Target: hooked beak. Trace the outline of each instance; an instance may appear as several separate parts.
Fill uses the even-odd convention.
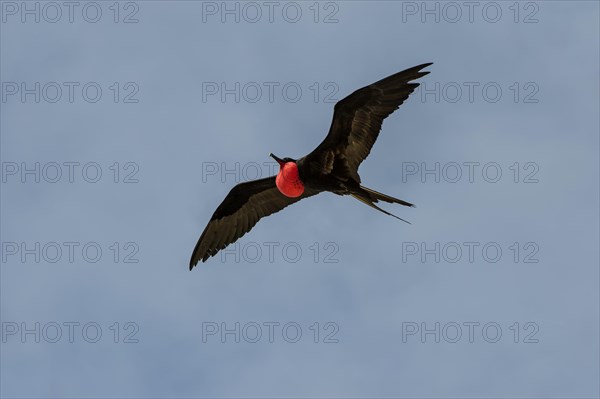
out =
[[[273,159],[277,161],[280,166],[283,166],[284,162],[283,160],[274,155],[275,154],[270,153],[269,156],[273,158]]]

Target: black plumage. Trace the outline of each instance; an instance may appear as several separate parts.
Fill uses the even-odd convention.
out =
[[[205,261],[245,234],[262,218],[270,215],[296,202],[324,191],[328,191],[341,195],[351,195],[362,202],[386,214],[399,218],[374,204],[380,201],[411,206],[413,204],[378,192],[362,186],[358,170],[360,164],[369,154],[380,132],[383,120],[398,108],[420,84],[410,82],[429,73],[421,70],[432,63],[426,63],[397,73],[356,91],[335,104],[333,119],[328,135],[314,151],[302,158],[296,160],[289,158],[280,159],[273,156],[278,162],[295,162],[304,188],[302,195],[292,198],[281,193],[275,184],[275,176],[239,184],[234,187],[214,213],[196,245],[190,261],[190,271],[200,260]]]

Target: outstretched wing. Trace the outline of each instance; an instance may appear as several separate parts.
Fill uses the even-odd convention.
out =
[[[279,211],[287,206],[318,193],[319,192],[307,188],[301,196],[294,198],[287,197],[280,193],[275,184],[275,176],[238,184],[232,189],[214,213],[194,249],[190,262],[190,270],[200,261],[205,261],[210,257],[216,255],[219,251],[235,241],[253,228],[256,223],[262,218],[270,215]]]
[[[306,156],[306,160],[313,171],[320,171],[328,174],[337,165],[344,165],[344,168],[357,182],[361,182],[357,172],[360,164],[368,155],[378,136],[384,119],[397,109],[419,85],[418,83],[408,83],[429,73],[421,70],[433,63],[426,63],[397,73],[356,91],[335,104],[333,119],[329,132],[323,142],[312,152]]]

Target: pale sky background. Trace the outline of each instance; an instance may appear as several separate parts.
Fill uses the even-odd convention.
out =
[[[1,316],[2,326],[0,395],[7,398],[194,397],[599,397],[599,3],[594,1],[482,2],[472,10],[431,2],[426,5],[440,16],[424,13],[422,2],[362,1],[273,3],[272,23],[265,3],[227,3],[239,15],[223,13],[223,2],[157,1],[77,3],[72,10],[60,3],[2,2],[1,44]],[[256,175],[256,166],[270,161],[268,153],[297,158],[309,152],[326,136],[335,100],[390,74],[426,62],[434,62],[423,82],[429,93],[417,92],[383,124],[382,134],[360,171],[364,185],[417,204],[415,210],[384,203],[384,208],[412,222],[410,226],[349,199],[323,193],[261,221],[224,259],[218,256],[188,272],[189,256],[210,215],[235,183]],[[240,90],[221,99],[221,83],[234,92],[238,81]],[[235,170],[237,161],[242,176],[220,175],[223,169]],[[441,176],[421,174],[439,163]],[[239,332],[220,336],[222,327],[233,330],[239,322]],[[496,183],[488,182],[498,169],[503,174]],[[57,163],[63,175],[53,184]],[[452,184],[458,163],[462,176]],[[69,161],[74,169],[73,182],[69,182]],[[253,344],[257,325],[263,334]],[[468,164],[476,166],[470,183]],[[98,86],[103,95],[92,104]],[[96,325],[103,336],[94,341]],[[103,254],[93,263],[97,247]],[[292,342],[299,325],[302,335]],[[293,103],[297,87],[303,92]],[[69,324],[75,331],[69,343]],[[467,248],[474,247],[472,263]]]

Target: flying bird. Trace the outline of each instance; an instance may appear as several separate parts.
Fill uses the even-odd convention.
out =
[[[383,120],[396,110],[420,84],[411,82],[428,74],[421,70],[433,63],[427,63],[399,72],[358,90],[336,103],[331,126],[328,134],[319,146],[309,154],[299,159],[283,158],[270,154],[281,167],[277,175],[236,185],[217,208],[197,242],[190,260],[190,271],[200,260],[204,262],[251,230],[259,220],[303,199],[325,191],[341,195],[350,195],[367,205],[393,217],[404,220],[378,207],[375,203],[382,201],[411,207],[413,204],[381,193],[363,186],[358,171],[359,165],[367,157],[379,134]]]

